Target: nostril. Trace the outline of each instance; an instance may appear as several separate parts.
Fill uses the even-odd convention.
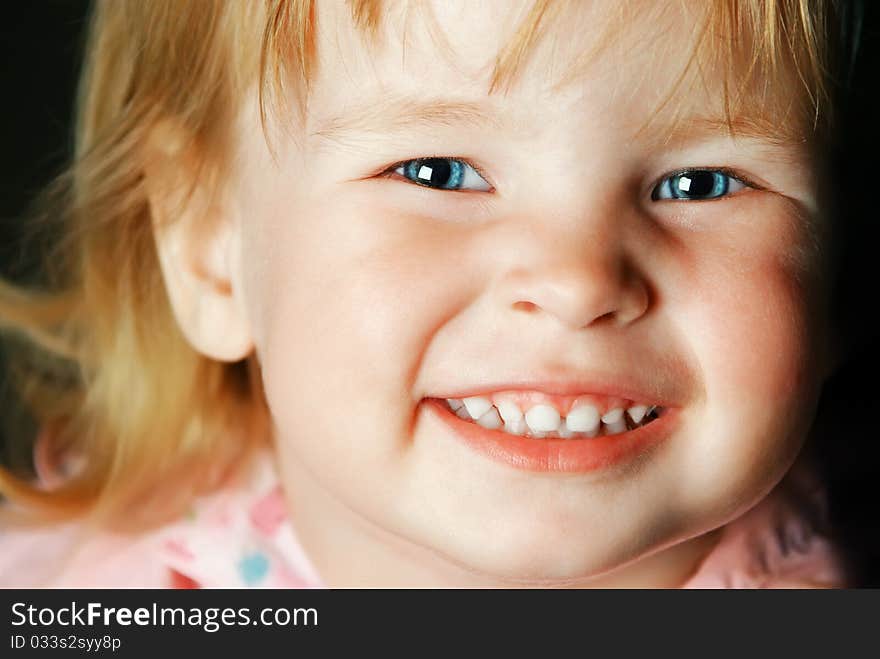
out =
[[[614,311],[610,311],[603,314],[595,318],[592,322],[594,323],[601,322],[605,322],[614,320],[617,314],[618,313]]]
[[[531,302],[525,301],[517,301],[513,306],[514,309],[524,311],[530,313],[534,312],[537,308],[537,305]]]

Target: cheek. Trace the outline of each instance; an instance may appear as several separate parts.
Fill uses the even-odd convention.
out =
[[[678,279],[671,314],[683,318],[678,328],[698,352],[705,381],[779,406],[780,414],[815,387],[815,368],[824,338],[824,324],[818,321],[823,309],[818,287],[821,264],[811,236],[810,220],[785,198],[760,194],[732,206],[708,211],[701,220],[703,228],[683,235],[675,248]]]
[[[446,226],[378,211],[353,201],[335,199],[332,203],[277,203],[250,249],[265,256],[264,275],[256,294],[264,299],[256,311],[261,330],[257,349],[261,357],[266,393],[280,437],[300,453],[300,457],[325,472],[359,473],[372,459],[390,463],[407,438],[406,425],[412,419],[417,399],[412,387],[423,352],[432,335],[455,311],[465,291],[455,257],[455,236]]]
[[[765,492],[780,479],[797,454],[811,423],[821,383],[819,352],[824,332],[816,320],[821,307],[808,282],[811,265],[793,257],[793,247],[804,243],[804,233],[793,223],[777,223],[775,231],[753,232],[746,241],[729,235],[722,241],[705,243],[682,280],[689,282],[678,302],[679,330],[693,353],[704,387],[705,398],[694,418],[696,429],[684,473],[688,473],[694,489],[712,497],[722,491],[730,505],[742,504]]]
[[[716,387],[724,387],[729,394],[736,392],[777,408],[785,414],[787,405],[803,397],[804,390],[810,383],[809,373],[814,340],[809,321],[811,314],[807,297],[788,271],[775,262],[753,263],[748,272],[723,271],[714,273],[717,284],[699,288],[694,299],[695,326],[706,329],[695,338],[701,347],[706,379]]]

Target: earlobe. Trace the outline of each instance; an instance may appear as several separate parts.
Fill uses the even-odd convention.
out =
[[[195,178],[199,171],[192,153],[179,147],[182,141],[166,124],[151,135],[144,163],[145,188],[149,204],[154,238],[163,278],[174,315],[182,332],[194,349],[206,356],[219,361],[238,361],[248,356],[254,348],[239,284],[239,221],[204,179]]]

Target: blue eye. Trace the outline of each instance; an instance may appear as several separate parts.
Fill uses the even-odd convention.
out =
[[[406,161],[395,168],[394,172],[419,185],[442,190],[466,190],[491,191],[491,187],[476,171],[472,166],[459,159],[444,157],[433,157]]]
[[[690,200],[694,201],[716,199],[745,188],[746,184],[735,177],[720,170],[687,170],[664,178],[652,191],[651,197],[652,201],[672,199]]]

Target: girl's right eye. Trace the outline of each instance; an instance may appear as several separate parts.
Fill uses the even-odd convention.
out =
[[[448,157],[430,157],[405,161],[394,168],[393,172],[416,184],[440,190],[460,190],[491,191],[492,187],[471,165],[459,159]]]

